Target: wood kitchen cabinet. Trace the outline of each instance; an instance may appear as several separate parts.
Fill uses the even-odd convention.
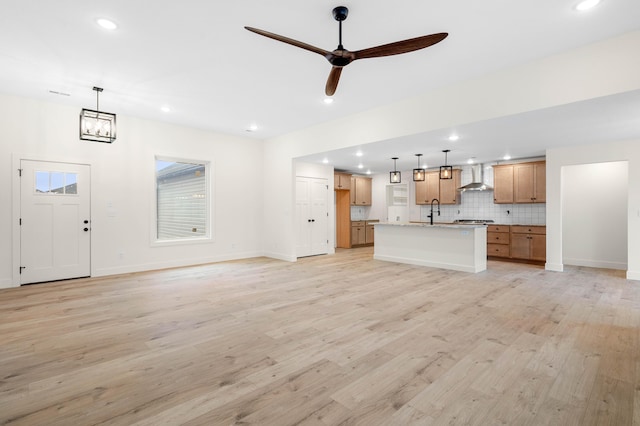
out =
[[[374,225],[368,224],[367,222],[365,229],[365,243],[368,244],[374,244]]]
[[[447,179],[439,180],[439,200],[440,204],[445,205],[452,205],[460,203],[460,191],[457,190],[461,185],[461,170],[457,169],[454,169],[452,179]],[[439,179],[439,173],[437,173],[438,177]]]
[[[365,221],[353,221],[351,228],[351,245],[353,246],[362,245],[366,244],[366,226]]]
[[[356,176],[352,177],[351,188],[351,205],[356,206],[371,206],[372,202],[372,179],[367,177]]]
[[[487,228],[487,256],[510,258],[510,225],[489,225]]]
[[[350,190],[351,188],[351,175],[349,174],[337,172],[338,173],[334,173],[334,189],[337,190]]]
[[[493,166],[494,178],[494,203],[498,204],[525,203],[546,203],[546,161],[519,163]]]
[[[417,205],[430,205],[433,199],[438,199],[441,204],[458,204],[460,201],[460,194],[457,189],[460,187],[461,175],[461,169],[453,169],[453,179],[440,180],[439,176],[439,172],[426,172],[424,181],[415,182],[415,200]]]
[[[498,204],[505,203],[510,204],[514,202],[513,168],[512,164],[507,165],[497,165],[493,166],[494,182],[494,188],[493,192],[494,196],[494,203]]]
[[[546,162],[532,162],[530,163],[521,163],[513,165],[513,181],[514,203],[546,203]]]
[[[512,225],[510,234],[511,258],[518,259],[542,261],[546,260],[546,226],[530,226]]]
[[[376,222],[378,221],[377,220],[371,222],[363,221],[352,221],[351,232],[351,247],[366,245],[372,245],[374,242],[374,226],[372,222]]]

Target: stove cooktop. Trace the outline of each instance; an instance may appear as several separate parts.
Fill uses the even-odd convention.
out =
[[[468,224],[485,224],[494,223],[494,220],[473,219],[472,219],[458,219],[453,221],[455,222],[453,223]]]

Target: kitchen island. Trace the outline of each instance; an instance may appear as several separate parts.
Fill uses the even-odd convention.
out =
[[[376,242],[374,248],[374,259],[402,263],[476,273],[486,270],[487,262],[487,225],[428,224],[424,223],[388,222],[375,223]]]

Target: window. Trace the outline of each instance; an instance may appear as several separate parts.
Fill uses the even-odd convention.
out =
[[[156,241],[171,241],[209,238],[209,206],[208,163],[187,160],[183,161],[156,158]]]
[[[77,173],[49,171],[36,171],[35,186],[35,192],[38,194],[64,194],[77,195]]]

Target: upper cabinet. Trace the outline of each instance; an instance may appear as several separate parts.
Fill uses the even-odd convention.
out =
[[[514,164],[513,169],[514,203],[546,203],[546,162],[533,162],[527,163]]]
[[[543,160],[538,162],[520,163],[494,166],[494,203],[546,203],[546,164]]]
[[[447,179],[439,180],[440,197],[439,198],[440,204],[446,205],[447,204],[460,204],[460,191],[457,190],[461,185],[461,170],[457,169],[453,169],[453,179]],[[435,173],[439,177],[439,173]]]
[[[334,189],[339,190],[350,190],[351,186],[351,176],[352,175],[344,173],[336,172],[334,174]]]
[[[426,172],[425,175],[425,180],[421,181],[415,182],[415,193],[416,201],[415,199],[417,205],[423,205],[430,204],[433,199],[439,199],[440,194],[439,183],[439,174],[436,172]]]
[[[511,204],[514,200],[513,171],[513,164],[507,165],[499,165],[493,166],[494,180],[494,188],[493,192],[494,196],[494,203],[506,203]]]
[[[453,178],[440,180],[439,176],[439,172],[426,172],[424,181],[415,182],[416,205],[427,205],[431,203],[433,199],[438,199],[441,204],[458,204],[460,201],[460,193],[456,190],[460,187],[461,173],[460,169],[453,169]]]
[[[372,179],[367,177],[353,176],[351,183],[351,205],[358,206],[371,206],[372,202]]]

